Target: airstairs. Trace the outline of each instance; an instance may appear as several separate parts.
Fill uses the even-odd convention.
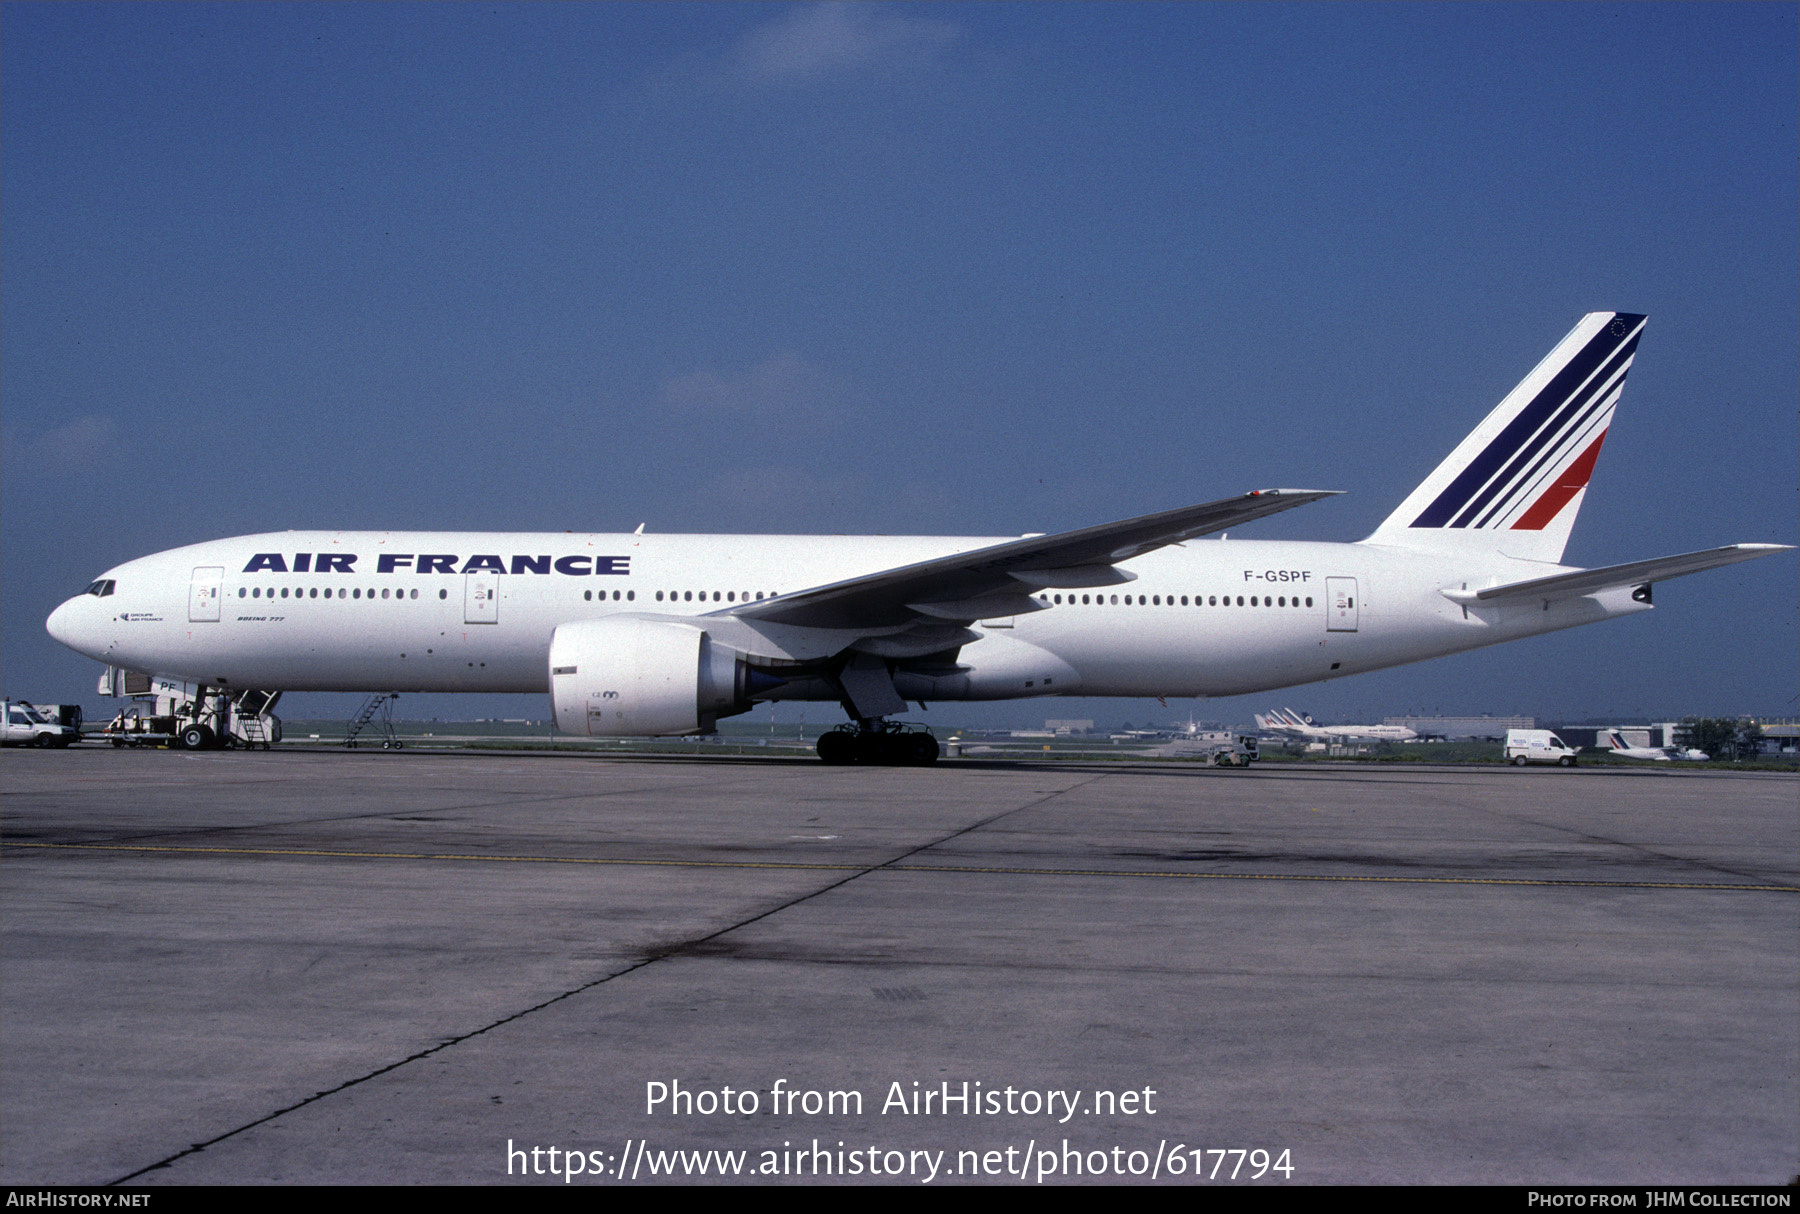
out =
[[[283,694],[278,691],[243,690],[230,697],[233,708],[231,723],[238,743],[248,749],[269,750],[275,738],[271,736],[272,710]]]
[[[399,697],[399,693],[380,693],[370,697],[348,725],[342,744],[348,748],[356,748],[361,744],[360,737],[366,730],[382,738],[382,749],[399,749],[404,746],[393,728],[391,716],[393,704]]]

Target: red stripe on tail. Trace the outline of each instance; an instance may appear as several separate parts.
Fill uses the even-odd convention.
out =
[[[1587,485],[1607,432],[1603,431],[1595,440],[1540,497],[1510,529],[1516,530],[1541,530]]]

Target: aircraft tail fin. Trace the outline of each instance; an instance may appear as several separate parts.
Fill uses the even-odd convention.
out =
[[[1647,318],[1637,313],[1597,312],[1588,314],[1364,542],[1452,552],[1493,552],[1528,560],[1560,562]]]

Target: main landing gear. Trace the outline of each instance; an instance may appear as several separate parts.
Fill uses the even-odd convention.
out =
[[[940,746],[928,730],[919,727],[873,719],[843,725],[820,736],[816,747],[820,760],[829,765],[846,765],[927,766],[938,762]]]

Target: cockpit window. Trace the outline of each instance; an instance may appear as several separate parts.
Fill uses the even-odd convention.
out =
[[[113,579],[102,579],[92,582],[83,593],[99,597],[105,597],[114,594],[116,583]]]

